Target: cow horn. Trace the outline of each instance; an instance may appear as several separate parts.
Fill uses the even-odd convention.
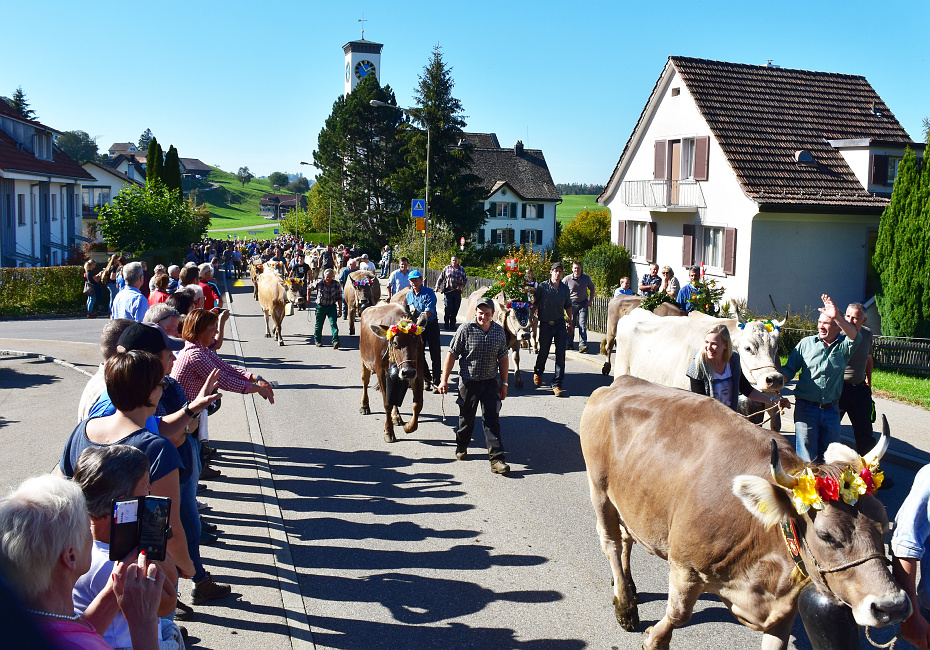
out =
[[[776,320],[772,321],[775,326],[779,328],[783,326],[787,321],[789,316],[789,312],[790,308],[786,310],[785,318],[783,320],[779,321]]]
[[[773,478],[777,484],[788,489],[793,489],[798,483],[798,479],[795,477],[786,473],[781,463],[776,441],[772,438],[771,443],[771,469]]]
[[[872,465],[879,462],[887,450],[890,442],[890,429],[885,415],[883,413],[882,418],[882,433],[878,442],[873,449],[864,456],[863,459],[867,465]]]

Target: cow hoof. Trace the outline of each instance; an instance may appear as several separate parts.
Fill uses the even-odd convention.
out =
[[[370,415],[371,411],[369,407],[367,406],[363,406],[359,409],[359,413],[363,415]]]
[[[407,433],[411,433],[415,431],[416,431],[418,425],[413,423],[414,422],[411,422],[404,426],[404,431]]]
[[[634,632],[640,623],[637,607],[635,605],[627,608],[623,607],[615,596],[613,600],[615,609],[615,614],[618,622],[623,629],[628,632]]]
[[[607,376],[610,372],[611,367],[609,363],[605,363],[602,367],[602,374]]]
[[[284,341],[282,340],[278,342],[279,346],[284,346]]]
[[[267,333],[265,334],[265,338],[271,338],[272,336],[271,334]]]
[[[389,443],[393,443],[396,442],[396,436],[392,433],[385,433],[384,438],[385,442]]]
[[[403,425],[404,425],[404,423],[401,416],[397,415],[399,416],[393,416],[392,419],[393,424],[398,426]]]

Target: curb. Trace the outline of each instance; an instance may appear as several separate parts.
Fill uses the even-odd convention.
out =
[[[257,414],[254,395],[243,395],[246,414],[246,423],[256,458],[256,466],[269,535],[273,548],[274,567],[277,574],[278,584],[290,638],[290,646],[295,650],[306,650],[315,649],[308,617],[300,587],[299,578],[293,559],[283,517],[278,500],[274,479],[267,456],[260,422]],[[230,309],[229,323],[238,365],[247,369],[239,336],[234,312]],[[227,309],[234,302],[228,290],[224,276],[224,285]]]
[[[12,350],[0,350],[0,356],[10,356],[28,358],[35,358],[44,361],[54,363],[78,372],[90,378],[95,375],[86,371],[69,362],[53,357],[36,353],[27,352]]]

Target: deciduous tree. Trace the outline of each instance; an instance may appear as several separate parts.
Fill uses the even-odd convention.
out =
[[[56,137],[55,144],[79,164],[83,164],[90,161],[95,161],[99,158],[96,138],[90,137],[86,132],[79,130],[67,131],[62,133]]]
[[[564,227],[558,239],[559,251],[563,258],[574,260],[582,260],[587,252],[591,250],[596,246],[610,241],[610,215],[609,210],[602,208],[581,210],[573,221]]]
[[[281,172],[273,172],[268,176],[269,183],[274,190],[276,185],[278,189],[284,188],[288,183],[288,174]]]
[[[247,166],[243,166],[245,167],[240,167],[236,175],[237,178],[243,187],[253,179],[254,175],[252,174]]]
[[[309,180],[305,177],[301,176],[294,181],[289,183],[285,186],[285,190],[290,193],[296,193],[303,194],[309,191],[310,187]]]

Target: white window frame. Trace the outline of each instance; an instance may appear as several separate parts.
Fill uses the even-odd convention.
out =
[[[541,245],[541,241],[535,241],[539,233],[539,229],[529,229],[525,232],[527,232],[526,239],[527,239],[526,243],[536,246],[537,245]]]
[[[57,207],[57,194],[50,194],[50,201],[51,205],[50,207],[51,221],[58,221]]]
[[[645,262],[647,250],[647,237],[649,234],[648,222],[642,221],[628,221],[628,228],[627,247],[630,252],[631,257],[634,261]]]
[[[507,219],[511,218],[513,215],[509,215],[510,207],[510,202],[496,202],[496,218]]]
[[[495,244],[510,244],[514,243],[514,228],[501,228],[496,230],[496,239]],[[503,236],[507,233],[510,234],[507,236]]]
[[[694,180],[695,146],[695,137],[681,139],[681,158],[680,181]]]
[[[17,226],[23,226],[27,225],[26,216],[26,207],[25,194],[17,194]]]
[[[726,229],[724,226],[712,225],[704,225],[702,228],[701,249],[701,257],[697,262],[703,261],[705,270],[709,271],[715,275],[723,275],[723,270],[725,254],[725,245]]]
[[[539,219],[543,218],[542,215],[539,215],[537,210],[538,204],[534,204],[528,203],[527,206],[526,219]]]
[[[897,177],[899,165],[903,158],[901,157],[888,156],[887,185],[893,185]]]

